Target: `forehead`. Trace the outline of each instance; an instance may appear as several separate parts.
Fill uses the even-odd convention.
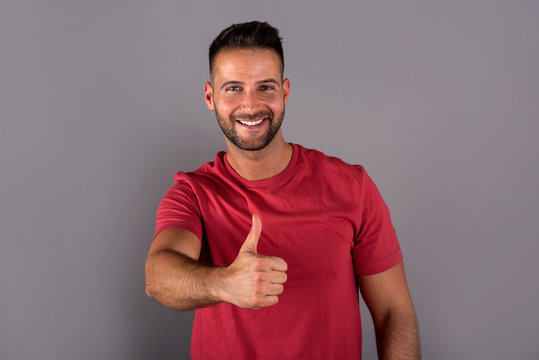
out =
[[[232,49],[222,51],[217,54],[214,64],[214,75],[216,82],[231,80],[245,80],[262,78],[273,78],[278,81],[281,76],[281,65],[280,58],[274,50],[268,49]]]

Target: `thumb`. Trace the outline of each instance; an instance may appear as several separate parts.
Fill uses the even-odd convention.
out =
[[[258,242],[262,229],[262,224],[259,216],[253,213],[252,218],[252,226],[250,231],[245,241],[240,250],[240,252],[248,251],[252,252],[257,253],[257,246]]]

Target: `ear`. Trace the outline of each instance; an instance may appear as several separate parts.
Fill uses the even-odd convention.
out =
[[[283,80],[282,87],[284,95],[284,102],[286,106],[288,100],[290,88],[290,81],[287,77]]]
[[[205,87],[204,91],[205,95],[205,101],[207,106],[210,111],[214,111],[215,108],[213,100],[213,91],[212,86],[210,82],[205,82]]]

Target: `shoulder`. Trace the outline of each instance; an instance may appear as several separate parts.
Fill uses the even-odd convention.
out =
[[[356,180],[363,181],[366,176],[366,172],[363,166],[358,164],[351,164],[344,161],[339,157],[328,155],[319,150],[307,148],[300,145],[297,145],[300,151],[300,164],[309,167],[314,172],[318,174],[325,174],[329,176],[347,179],[349,180]]]
[[[221,151],[215,155],[215,160],[206,162],[197,169],[193,171],[179,171],[174,174],[173,178],[175,183],[183,183],[191,185],[196,184],[203,184],[206,182],[212,182],[216,179],[220,177],[223,171],[224,165],[224,155],[225,153]]]

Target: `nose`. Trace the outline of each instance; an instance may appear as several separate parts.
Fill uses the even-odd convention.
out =
[[[260,105],[261,105],[257,96],[256,92],[252,90],[246,90],[243,94],[241,107],[245,112],[249,113],[253,113],[260,109]]]

